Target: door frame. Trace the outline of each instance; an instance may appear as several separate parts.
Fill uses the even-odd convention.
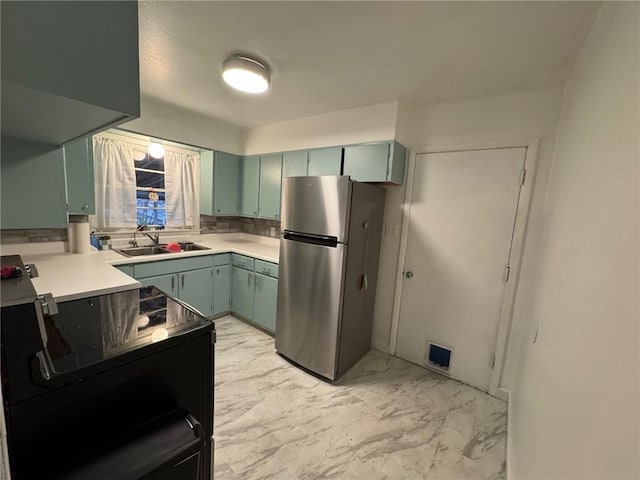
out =
[[[407,249],[412,198],[415,176],[415,167],[417,156],[423,154],[526,147],[524,166],[526,173],[525,181],[521,188],[517,206],[509,262],[510,269],[509,280],[504,287],[495,341],[495,361],[490,377],[488,391],[490,395],[497,396],[505,364],[505,359],[511,327],[527,229],[536,177],[540,138],[520,137],[492,141],[421,146],[410,149],[404,201],[402,207],[403,212],[402,227],[398,260],[389,347],[389,353],[395,356],[397,344],[403,283]]]

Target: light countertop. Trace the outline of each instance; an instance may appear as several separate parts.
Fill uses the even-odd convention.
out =
[[[211,249],[205,250],[138,257],[126,257],[114,251],[103,251],[80,254],[62,252],[59,244],[48,252],[43,245],[22,244],[2,246],[2,255],[20,253],[23,262],[35,264],[40,276],[31,280],[38,294],[51,293],[58,302],[138,288],[141,284],[113,266],[230,252],[249,256],[277,264],[279,255],[279,239],[241,233],[189,235],[179,238],[184,241],[191,241]],[[161,242],[176,240],[169,237],[161,237]],[[139,243],[145,245],[150,242],[141,239]]]

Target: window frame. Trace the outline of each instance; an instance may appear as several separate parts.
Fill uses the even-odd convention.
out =
[[[151,137],[127,131],[111,129],[96,135],[131,144],[134,149],[138,148],[146,149],[151,141],[160,141],[167,151],[172,151],[180,153],[185,153],[196,156],[195,178],[197,210],[200,211],[200,163],[201,159],[200,155],[202,150],[211,150],[161,139],[158,137]],[[161,231],[166,234],[187,235],[200,234],[200,215],[196,215],[194,225],[190,227],[166,227],[160,230],[152,226],[146,231]],[[97,228],[91,224],[90,229],[97,234],[107,234],[115,238],[129,238],[137,229],[127,228]],[[135,217],[137,223],[137,215],[138,207],[136,207]],[[136,184],[136,192],[139,190]]]

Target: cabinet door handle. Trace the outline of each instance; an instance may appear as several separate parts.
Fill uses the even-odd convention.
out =
[[[172,293],[174,292],[175,288],[175,276],[172,276],[171,281],[171,289]]]
[[[251,275],[250,272],[247,276],[248,280],[248,288],[250,288],[251,284]]]
[[[181,275],[181,288],[183,289],[184,287],[185,275],[183,275],[185,274]]]
[[[81,210],[87,210],[89,209],[89,205],[88,204],[84,204],[81,208],[83,209]]]

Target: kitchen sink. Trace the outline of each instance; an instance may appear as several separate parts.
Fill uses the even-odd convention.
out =
[[[171,252],[162,246],[147,246],[143,247],[133,247],[121,249],[116,249],[117,252],[122,254],[126,256],[139,256],[148,255],[167,254]]]
[[[210,248],[196,244],[192,242],[178,242],[181,248],[181,251],[186,252],[186,251],[190,251],[209,250]],[[160,247],[166,247],[167,244],[161,244]]]
[[[162,254],[177,253],[179,252],[171,252],[166,248],[167,244],[159,244],[159,245],[139,247],[132,247],[120,249],[116,249],[117,252],[129,257],[136,256],[157,255]],[[211,248],[188,242],[178,242],[182,252],[204,250],[208,250]]]

